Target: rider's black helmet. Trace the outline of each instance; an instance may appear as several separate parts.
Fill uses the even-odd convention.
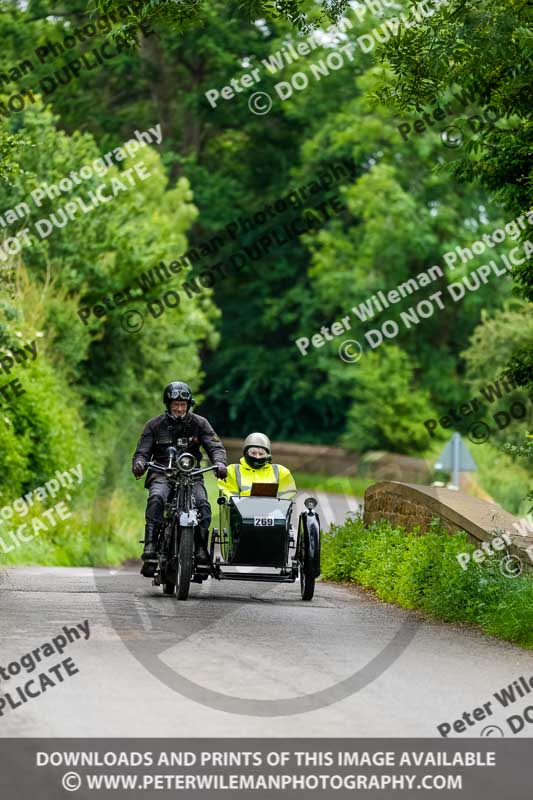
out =
[[[172,400],[187,400],[187,411],[189,411],[191,407],[195,405],[195,402],[192,396],[192,393],[188,384],[180,381],[173,381],[165,387],[163,395],[163,401],[168,411]]]

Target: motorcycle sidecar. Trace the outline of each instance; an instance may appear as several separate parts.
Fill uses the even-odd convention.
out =
[[[306,510],[300,514],[296,542],[291,529],[291,519],[294,501],[276,497],[238,496],[227,497],[222,496],[218,499],[220,510],[220,526],[212,531],[210,546],[210,556],[218,579],[293,583],[300,576],[302,600],[311,600],[314,594],[315,580],[320,573],[320,521],[315,509],[317,502],[312,497],[305,500]],[[250,571],[228,571],[235,567],[250,568]],[[220,545],[220,556],[215,557],[215,546]],[[278,571],[260,572],[260,567]]]

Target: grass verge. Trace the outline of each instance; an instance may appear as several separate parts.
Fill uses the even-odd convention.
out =
[[[412,609],[420,610],[445,621],[470,623],[480,627],[485,632],[533,650],[533,578],[526,574],[516,578],[505,577],[500,570],[500,554],[496,555],[481,565],[470,562],[466,570],[461,569],[456,556],[463,552],[472,552],[475,548],[464,533],[451,535],[440,528],[436,521],[427,534],[420,536],[406,533],[403,529],[394,528],[387,522],[375,523],[367,528],[361,520],[350,520],[340,527],[335,526],[324,536],[322,554],[322,577],[334,581],[353,582],[374,590],[380,599]]]
[[[344,494],[359,497],[363,497],[365,490],[370,486],[376,483],[376,480],[354,477],[327,476],[308,473],[294,472],[294,478],[298,489],[304,489]]]

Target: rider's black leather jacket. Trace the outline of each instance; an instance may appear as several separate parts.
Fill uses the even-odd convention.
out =
[[[184,420],[176,420],[169,413],[165,412],[147,422],[142,433],[133,456],[132,463],[139,459],[145,462],[152,460],[164,466],[167,462],[165,456],[167,448],[172,445],[176,447],[179,453],[188,452],[195,456],[199,467],[202,456],[200,449],[200,444],[204,448],[212,462],[227,464],[226,452],[219,438],[206,418],[190,412],[186,416]]]

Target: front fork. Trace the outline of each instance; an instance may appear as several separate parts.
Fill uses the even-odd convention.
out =
[[[168,563],[172,561],[176,562],[178,556],[180,543],[180,532],[182,527],[193,527],[195,532],[195,544],[200,541],[207,556],[210,572],[214,577],[218,577],[218,571],[213,562],[209,549],[209,542],[200,540],[198,512],[194,505],[194,498],[188,497],[191,507],[188,512],[176,512],[174,525],[169,525],[172,509],[172,503],[166,503],[164,515],[165,519],[161,524],[158,539],[158,546],[159,562],[154,577],[153,585],[160,585],[161,577]]]
[[[159,526],[157,542],[157,547],[158,563],[153,576],[153,585],[159,586],[169,564],[173,562],[175,567],[179,550],[180,538],[180,524],[177,524],[177,516],[172,519],[172,503],[166,503],[164,513],[164,520]]]

